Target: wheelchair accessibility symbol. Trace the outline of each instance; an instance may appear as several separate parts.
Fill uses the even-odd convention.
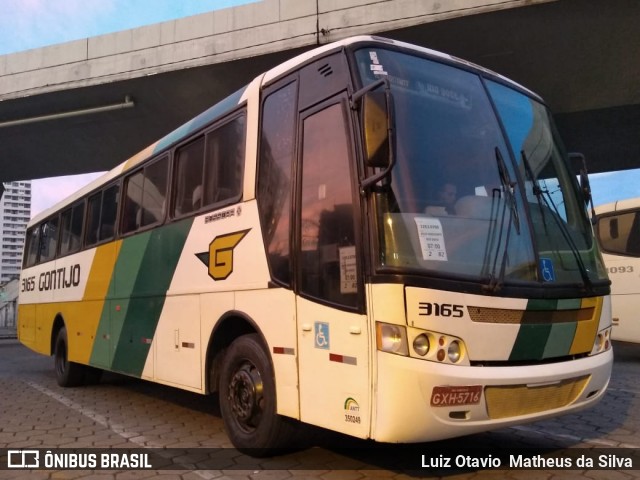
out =
[[[329,324],[322,322],[315,322],[314,326],[315,348],[325,349],[329,349]]]
[[[540,261],[540,268],[544,282],[552,282],[556,280],[553,263],[551,259],[547,258],[542,258],[541,256]]]

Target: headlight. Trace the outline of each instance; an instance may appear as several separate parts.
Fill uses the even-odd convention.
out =
[[[378,350],[408,356],[408,346],[406,328],[402,326],[376,322],[376,338]]]
[[[461,349],[460,345],[458,341],[455,340],[450,343],[447,351],[449,360],[452,363],[456,363],[460,360],[461,354]]]
[[[595,339],[593,348],[591,353],[592,355],[604,352],[611,348],[611,327],[608,327],[598,332]]]
[[[416,353],[421,356],[425,356],[429,352],[430,348],[430,344],[428,336],[425,334],[420,334],[414,339],[413,344],[413,348]]]

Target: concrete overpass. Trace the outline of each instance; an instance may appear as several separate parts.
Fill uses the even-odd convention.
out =
[[[4,56],[0,56],[0,181],[36,178],[109,169],[252,79],[255,75],[305,49],[354,34],[375,33],[441,50],[480,64],[519,81],[542,95],[550,103],[569,149],[585,152],[593,171],[640,167],[640,8],[640,2],[633,0],[360,0],[265,0],[255,3],[134,29]]]

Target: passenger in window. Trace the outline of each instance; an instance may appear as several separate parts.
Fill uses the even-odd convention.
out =
[[[456,213],[454,208],[457,198],[457,188],[455,184],[447,182],[442,184],[437,194],[434,204],[426,207],[425,213],[429,215],[440,216],[452,215]]]
[[[202,186],[198,184],[193,191],[192,196],[192,200],[191,204],[192,206],[191,211],[195,211],[200,209],[202,205]]]

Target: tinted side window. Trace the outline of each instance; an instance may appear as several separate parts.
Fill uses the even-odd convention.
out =
[[[125,180],[125,193],[123,211],[122,232],[127,233],[135,230],[140,227],[142,214],[142,197],[144,181],[144,174],[142,171],[132,175]]]
[[[175,196],[174,215],[179,216],[184,215],[199,209],[202,205],[202,186],[204,155],[204,146],[205,140],[203,136],[196,140],[178,149],[176,155],[176,165]]]
[[[83,202],[73,206],[72,211],[71,222],[69,234],[68,249],[68,253],[72,253],[78,251],[81,246],[82,230],[84,218],[85,204]]]
[[[245,146],[245,116],[240,116],[208,133],[206,137],[205,178],[204,187],[205,193],[204,206],[211,206],[232,199],[238,198],[242,192],[242,181]]]
[[[306,118],[303,124],[302,159],[302,180],[300,214],[300,239],[301,257],[300,284],[302,293],[333,303],[357,308],[359,291],[354,219],[354,212],[350,168],[350,150],[343,108],[341,104],[334,104]]]
[[[617,214],[600,217],[597,224],[597,236],[604,251],[625,255],[640,256],[640,212],[636,211],[618,213]]]
[[[291,182],[295,132],[296,92],[296,83],[291,83],[267,97],[263,105],[262,127],[260,145],[260,160],[258,176],[258,201],[261,214],[260,216],[272,277],[286,284],[290,284],[290,270]]]
[[[100,215],[102,196],[102,191],[89,197],[88,203],[87,226],[85,244],[89,246],[97,243],[99,234]]]
[[[25,267],[33,266],[37,262],[39,250],[40,226],[32,227],[27,233],[25,252],[25,262],[24,260]]]
[[[117,212],[118,194],[119,190],[118,185],[112,185],[106,189],[89,197],[88,206],[87,227],[85,243],[88,247],[99,242],[105,241],[113,238],[115,234],[115,223]]]
[[[99,241],[103,241],[111,239],[115,236],[115,227],[117,214],[117,210],[119,189],[118,185],[114,185],[104,190],[101,213],[101,223],[100,228]]]
[[[54,259],[55,257],[57,247],[59,228],[58,230],[59,217],[56,216],[43,224],[41,229],[40,256],[39,262],[46,262]]]
[[[123,213],[122,232],[127,233],[146,226],[160,222],[164,218],[164,213],[167,179],[167,172],[168,158],[164,157],[160,160],[148,165],[144,169],[129,176],[125,181],[125,195]]]
[[[80,249],[84,208],[84,202],[81,202],[62,212],[61,216],[60,227],[59,254],[61,256],[76,252]]]
[[[163,218],[166,201],[167,178],[168,170],[168,157],[164,157],[158,161],[146,167],[144,172],[145,180],[143,192],[142,215],[142,227],[160,222]]]

